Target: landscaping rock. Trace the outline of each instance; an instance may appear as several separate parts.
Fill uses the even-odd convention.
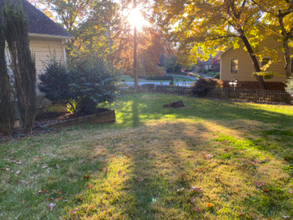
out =
[[[182,101],[175,101],[173,102],[172,102],[168,104],[163,105],[163,108],[180,108],[185,107],[185,106]]]

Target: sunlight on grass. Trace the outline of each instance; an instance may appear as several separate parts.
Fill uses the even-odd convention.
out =
[[[292,110],[292,106],[282,106],[258,105],[247,103],[237,103],[167,95],[141,94],[132,96],[124,96],[110,107],[116,110],[117,123],[111,124],[74,126],[51,134],[0,143],[1,158],[0,163],[0,219],[34,219],[269,219],[282,219],[282,215],[293,216],[293,187]],[[188,108],[182,109],[163,109],[162,104],[182,100]],[[56,205],[51,212],[47,206],[52,203]],[[14,174],[19,170],[20,174]]]

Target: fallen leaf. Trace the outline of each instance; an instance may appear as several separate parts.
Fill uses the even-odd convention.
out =
[[[246,214],[241,212],[240,211],[239,216],[244,216]]]
[[[259,188],[265,185],[265,183],[261,181],[259,182],[254,183],[257,185],[255,186]]]
[[[74,213],[73,214],[79,211],[79,208],[77,208],[75,209],[70,211],[70,213]]]
[[[119,182],[115,181],[112,183],[116,184]]]
[[[198,192],[203,191],[203,189],[199,187],[191,187],[190,190]]]
[[[85,175],[87,176],[83,176],[83,178],[88,180],[89,179],[92,177],[89,175]]]
[[[193,198],[190,198],[190,202],[193,203],[196,201],[195,197],[191,197]]]
[[[281,216],[285,219],[287,219],[291,217],[289,216],[283,215],[285,216]]]
[[[181,174],[181,178],[184,179],[185,174]]]
[[[19,175],[21,171],[19,170],[17,171],[16,171],[15,175]]]
[[[39,190],[38,193],[38,194],[45,193],[43,194],[48,194],[49,192],[45,189],[41,189],[43,190]]]
[[[107,172],[108,171],[108,167],[106,165],[105,171]]]
[[[49,165],[47,164],[43,164],[42,167],[43,169],[49,167]]]
[[[202,212],[200,211],[202,210],[197,207],[193,207],[192,210],[199,212]]]
[[[57,204],[51,203],[48,205],[49,210],[52,211],[53,211],[53,210],[56,205]]]
[[[180,188],[182,189],[177,189],[177,192],[180,192],[184,190],[184,188]]]
[[[88,209],[90,210],[94,208],[96,206],[90,206]]]
[[[267,189],[261,189],[265,192],[269,192],[269,190]]]
[[[210,203],[209,202],[208,207],[212,207],[214,205]]]
[[[57,163],[55,167],[58,169],[60,169],[59,163],[58,165]]]
[[[251,197],[252,195],[253,197],[253,195],[249,193],[250,194],[246,194]]]
[[[135,179],[140,182],[142,182],[145,178],[144,177],[140,177],[140,178]]]
[[[21,180],[19,180],[18,183],[18,185],[24,184],[25,182]]]
[[[228,149],[224,149],[224,151],[228,151]]]
[[[94,188],[94,186],[90,184],[87,188]]]
[[[58,202],[64,197],[62,196],[60,197],[55,199],[56,202]]]
[[[118,172],[118,174],[121,174],[122,170],[121,172],[121,168]]]

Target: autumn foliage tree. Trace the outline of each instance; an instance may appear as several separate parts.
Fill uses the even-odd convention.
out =
[[[285,64],[284,68],[286,72],[286,78],[288,79],[291,74],[290,56],[291,56],[290,52],[290,48],[293,47],[293,43],[292,39],[293,35],[293,0],[272,0],[268,1],[258,0],[252,0],[252,2],[256,4],[264,14],[262,18],[262,26],[265,27],[266,32],[270,35],[274,35],[276,37],[282,42],[283,46],[284,58]]]
[[[261,68],[257,59],[256,50],[259,43],[263,38],[257,25],[261,18],[262,14],[258,6],[251,0],[224,0],[220,1],[204,0],[196,0],[192,1],[182,0],[176,0],[172,1],[166,0],[155,0],[154,9],[156,15],[155,20],[169,35],[171,40],[175,42],[179,45],[179,50],[183,52],[181,57],[188,58],[196,57],[207,59],[210,54],[216,55],[218,50],[224,50],[229,47],[239,48],[239,43],[243,44],[251,59],[256,72],[261,72]],[[257,79],[261,88],[266,89],[262,76],[257,75]]]
[[[149,27],[145,27],[140,31],[138,33],[137,56],[137,61],[136,70],[138,75],[148,76],[155,75],[163,75],[163,68],[158,65],[160,56],[165,53],[166,50],[168,50],[169,45],[167,44],[163,34],[158,30],[154,28]],[[123,70],[124,73],[128,75],[134,76],[133,65],[133,51],[134,47],[133,42],[133,35],[130,30],[128,34],[120,37],[121,42],[119,50],[114,53],[115,66]]]

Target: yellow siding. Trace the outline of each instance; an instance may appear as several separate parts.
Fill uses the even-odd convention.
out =
[[[63,51],[62,40],[56,39],[51,39],[35,38],[31,38],[30,41],[30,47],[31,51],[35,54],[37,75],[44,71],[44,66],[43,62],[46,62],[48,59],[47,55],[48,56],[50,57],[50,49],[53,56],[53,53],[55,53],[56,58],[59,62],[60,59],[63,63],[64,61],[64,55]]]
[[[241,81],[258,81],[253,77],[251,76],[254,70],[253,64],[247,51],[246,52],[240,42],[241,46],[237,49],[230,49],[224,53],[221,57],[221,80],[226,81],[230,81],[233,79],[237,79]],[[280,49],[278,54],[280,62],[273,64],[269,67],[267,71],[278,72],[282,76],[274,76],[272,79],[264,81],[273,82],[283,82],[286,80],[284,66],[285,64],[284,60],[284,56],[281,49]],[[263,50],[264,47],[270,48],[272,49],[282,45],[282,43],[277,41],[274,37],[270,37],[262,42],[259,47],[259,51]],[[238,73],[231,73],[230,68],[231,70],[231,59],[239,59],[238,69]]]

